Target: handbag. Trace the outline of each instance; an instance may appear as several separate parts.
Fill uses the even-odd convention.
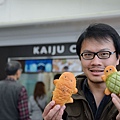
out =
[[[38,106],[42,112],[42,114],[44,110],[40,105],[36,99],[36,102]]]

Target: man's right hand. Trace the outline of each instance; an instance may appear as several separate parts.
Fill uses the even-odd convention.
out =
[[[43,114],[42,115],[44,119],[45,120],[62,120],[62,116],[64,112],[65,106],[65,105],[61,107],[60,105],[55,105],[55,101],[51,101],[45,108]]]

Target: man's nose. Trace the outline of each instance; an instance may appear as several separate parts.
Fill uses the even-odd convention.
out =
[[[92,64],[100,64],[101,58],[100,60],[96,54],[93,59],[91,61]]]

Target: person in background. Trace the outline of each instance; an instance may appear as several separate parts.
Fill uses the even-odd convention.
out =
[[[53,94],[52,93],[55,87],[55,85],[52,90],[49,91],[47,95],[48,99],[47,103],[48,103],[52,100],[52,96]],[[58,74],[55,74],[53,80],[58,79],[60,79],[58,78],[62,75],[60,73],[56,73]]]
[[[17,61],[11,61],[9,62],[8,62],[5,69],[6,73],[7,76],[5,80],[0,81],[0,120],[30,120],[29,116],[28,103],[28,99],[27,92],[24,86],[23,86],[16,81],[20,78],[22,71],[21,64]]]
[[[42,115],[42,113],[44,109],[47,104],[47,97],[45,89],[45,84],[44,83],[40,81],[41,82],[37,82],[35,86],[34,93],[31,97],[30,95],[28,106],[29,106],[29,111],[31,120],[43,120]]]
[[[78,93],[73,95],[72,97],[74,102],[72,103],[67,104],[61,107],[60,105],[55,105],[55,101],[51,101],[46,107],[43,113],[44,120],[61,120],[63,116],[63,120],[120,120],[120,94],[118,97],[117,95],[113,93],[109,95],[105,95],[104,92],[106,86],[105,82],[101,79],[101,77],[104,73],[105,66],[112,65],[116,67],[119,63],[120,55],[120,37],[116,30],[112,27],[109,25],[102,23],[94,23],[96,24],[92,24],[86,28],[84,32],[81,34],[76,44],[76,51],[79,58],[80,59],[83,71],[86,77],[81,78],[80,76],[76,76]]]

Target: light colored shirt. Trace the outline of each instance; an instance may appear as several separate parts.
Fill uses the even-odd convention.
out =
[[[37,101],[35,101],[33,96],[30,96],[29,101],[28,103],[30,116],[31,120],[43,120],[42,113],[41,109],[39,108],[36,102]],[[47,97],[45,94],[44,97],[37,98],[37,100],[40,106],[44,109],[47,104]]]

